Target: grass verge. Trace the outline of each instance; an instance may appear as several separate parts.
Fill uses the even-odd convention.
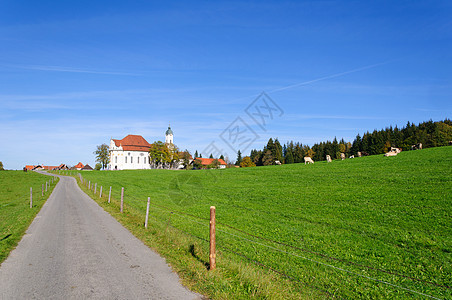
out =
[[[29,226],[53,190],[58,181],[57,177],[52,184],[51,177],[34,172],[12,171],[0,171],[0,264],[5,260],[11,251],[15,248]],[[32,188],[33,202],[32,208],[30,208],[30,187]],[[45,192],[45,183],[50,180],[50,185]],[[42,193],[42,187],[44,184],[44,193]]]

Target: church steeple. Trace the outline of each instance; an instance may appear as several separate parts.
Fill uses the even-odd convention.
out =
[[[168,128],[165,134],[165,143],[169,144],[173,144],[173,131],[171,130],[170,123],[168,127]]]

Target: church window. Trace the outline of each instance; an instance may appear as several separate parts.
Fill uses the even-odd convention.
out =
[[[140,157],[137,158],[137,162],[139,165],[139,159]]]
[[[146,157],[144,157],[144,164],[146,164]]]
[[[127,163],[127,155],[125,158],[125,163]]]
[[[117,156],[115,156],[115,163],[117,163]]]
[[[130,163],[133,163],[133,157],[131,157]]]

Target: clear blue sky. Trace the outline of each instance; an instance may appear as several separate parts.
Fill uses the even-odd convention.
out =
[[[283,143],[292,140],[309,145],[336,137],[352,141],[357,134],[392,125],[404,126],[408,121],[417,123],[431,119],[436,121],[452,117],[452,1],[227,1],[36,1],[2,0],[0,6],[0,158],[7,169],[21,169],[25,164],[74,165],[79,162],[95,165],[93,152],[98,144],[108,143],[111,137],[121,139],[128,134],[140,134],[150,142],[163,140],[169,121],[174,132],[174,141],[182,149],[201,152],[212,142],[234,161],[238,142],[225,129],[233,129],[237,123],[249,133],[250,143],[244,138],[241,151],[247,155],[252,148],[261,149],[270,137],[277,137]],[[262,92],[266,92],[277,108],[262,127],[246,113],[246,109]]]

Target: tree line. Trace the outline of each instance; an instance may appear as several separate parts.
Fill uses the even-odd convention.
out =
[[[433,122],[432,120],[415,125],[414,123],[407,122],[406,126],[401,128],[389,126],[384,129],[365,132],[362,136],[358,133],[353,142],[346,142],[343,138],[339,140],[335,137],[332,142],[329,140],[315,144],[311,147],[300,142],[296,142],[290,141],[283,145],[276,139],[270,138],[262,150],[252,149],[248,159],[242,158],[239,150],[236,165],[249,166],[260,166],[271,165],[280,163],[283,164],[300,163],[304,161],[304,157],[308,156],[317,161],[325,161],[328,154],[333,159],[340,159],[343,152],[348,157],[352,155],[357,155],[359,151],[364,155],[374,155],[386,153],[391,147],[400,148],[404,151],[411,150],[411,146],[421,143],[424,148],[443,146],[449,145],[452,140],[452,123],[448,118],[443,121]],[[241,163],[246,159],[246,164]]]

